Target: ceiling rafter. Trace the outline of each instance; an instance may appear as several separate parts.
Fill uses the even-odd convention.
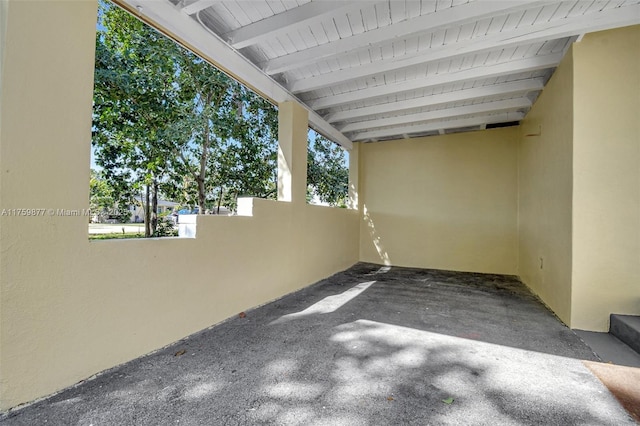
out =
[[[500,76],[555,67],[562,59],[564,52],[539,56],[486,66],[479,66],[452,73],[437,74],[393,84],[381,85],[328,97],[320,98],[306,103],[315,110],[319,110],[363,100],[383,96],[450,83],[460,82],[482,78],[498,77]]]
[[[592,17],[579,16],[567,18],[560,21],[552,21],[536,25],[532,29],[529,25],[524,28],[520,27],[513,30],[468,39],[451,44],[445,44],[432,48],[397,57],[376,61],[366,65],[340,70],[293,82],[289,87],[294,94],[318,89],[332,85],[337,81],[344,82],[404,68],[415,65],[441,60],[450,59],[471,53],[478,53],[503,49],[524,44],[530,44],[555,39],[573,36],[584,32],[588,28],[598,31],[631,24],[640,16],[640,4],[599,12]]]
[[[471,126],[479,126],[485,124],[501,123],[522,120],[525,114],[521,112],[508,112],[502,113],[450,120],[448,121],[439,121],[425,124],[400,127],[389,129],[382,129],[369,131],[356,134],[352,139],[355,142],[359,141],[372,140],[392,136],[405,134],[410,135],[416,133],[453,129]]]
[[[182,3],[181,10],[184,13],[188,15],[192,15],[213,5],[222,1],[223,0],[196,0],[188,4],[184,4],[185,2]]]
[[[224,34],[222,37],[227,40],[235,49],[241,49],[257,43],[266,38],[274,37],[276,35],[286,33],[303,26],[311,24],[322,19],[328,15],[347,12],[354,9],[359,9],[365,6],[371,6],[375,4],[375,0],[360,0],[355,2],[341,1],[318,1],[306,3],[301,6],[296,7],[237,29]]]
[[[334,123],[357,118],[406,110],[472,99],[476,99],[495,96],[516,94],[520,93],[524,94],[529,92],[542,90],[544,86],[544,78],[534,78],[490,85],[455,91],[433,95],[420,97],[408,100],[387,103],[332,113],[324,118],[330,123]]]
[[[339,129],[341,132],[346,133],[381,127],[404,125],[409,123],[420,122],[450,118],[474,114],[484,114],[490,112],[498,112],[523,109],[531,107],[531,101],[525,97],[520,98],[495,101],[451,108],[448,108],[425,112],[403,115],[381,119],[369,120],[348,124]]]
[[[347,53],[362,48],[372,47],[387,42],[392,39],[425,32],[447,27],[456,24],[470,22],[500,13],[506,13],[528,7],[532,4],[523,0],[503,1],[495,0],[493,1],[475,1],[428,14],[356,35],[272,59],[262,64],[262,68],[271,75],[312,64],[320,60]],[[535,2],[535,5],[551,3],[549,1]]]

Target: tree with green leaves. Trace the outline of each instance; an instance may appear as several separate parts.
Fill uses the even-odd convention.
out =
[[[135,202],[136,196],[144,190],[145,236],[153,236],[157,222],[157,203],[159,186],[167,177],[169,170],[167,153],[173,151],[170,124],[176,120],[178,92],[175,80],[179,71],[173,58],[179,50],[174,43],[123,11],[107,3],[101,2],[99,18],[103,29],[97,32],[92,144],[95,148],[96,163],[102,168],[105,178],[114,189],[117,201],[126,205]]]
[[[308,195],[309,198],[316,196],[323,202],[333,206],[346,207],[348,192],[348,186],[349,172],[348,167],[345,161],[345,150],[333,142],[312,131],[308,143],[308,154],[307,173]]]
[[[240,108],[237,112],[237,126],[225,152],[221,156],[224,166],[224,173],[215,183],[219,188],[218,205],[222,202],[231,209],[235,209],[238,196],[247,196],[276,199],[277,195],[277,152],[278,114],[276,108],[246,88],[242,88]]]
[[[197,204],[201,213],[224,202],[229,207],[234,208],[238,193],[253,192],[257,197],[266,195],[263,189],[273,173],[277,143],[277,112],[272,105],[190,52],[186,52],[178,57],[180,72],[181,103],[182,111],[180,117],[173,125],[178,146],[173,169],[173,180],[184,184],[171,193],[174,199],[190,204]]]
[[[90,183],[89,181],[90,194],[89,207],[93,217],[97,217],[100,221],[106,218],[115,205],[115,200],[113,196],[113,190],[103,178],[101,177],[100,172],[91,169],[90,174]]]
[[[198,206],[200,213],[225,206],[234,209],[239,195],[275,199],[277,192],[277,146],[278,122],[277,109],[268,102],[194,54],[184,49],[122,10],[106,2],[100,2],[99,24],[96,41],[96,58],[92,141],[97,165],[101,167],[101,175],[110,187],[116,204],[129,205],[143,197],[145,236],[157,235],[157,201],[161,193],[185,205]],[[311,189],[321,200],[337,205],[345,202],[348,171],[341,160],[343,152],[323,138],[315,137],[310,154],[309,179]]]
[[[97,164],[103,168],[121,198],[134,198],[135,194],[145,190],[145,221],[148,225],[145,235],[151,235],[155,229],[156,200],[160,191],[187,205],[198,205],[201,212],[223,202],[233,208],[238,195],[275,196],[275,170],[277,146],[277,110],[266,101],[189,51],[182,48],[120,9],[101,1],[100,8],[101,29],[97,38],[94,105],[94,142]]]

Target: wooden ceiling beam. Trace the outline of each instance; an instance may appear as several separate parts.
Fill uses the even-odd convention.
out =
[[[391,40],[448,27],[455,24],[460,25],[488,17],[498,13],[505,13],[525,7],[531,7],[531,1],[520,0],[510,1],[503,1],[499,0],[489,1],[482,0],[468,3],[421,16],[392,25],[380,28],[286,55],[272,59],[260,65],[270,75],[309,65],[316,62],[363,48],[368,48],[382,44]]]
[[[384,84],[333,96],[320,98],[306,103],[316,111],[337,106],[379,97],[446,84],[501,76],[556,67],[563,57],[564,52],[551,54],[486,66],[480,66],[456,72],[443,74],[437,74],[393,84]]]
[[[472,126],[479,126],[489,124],[516,121],[521,121],[524,117],[524,113],[520,112],[508,112],[492,115],[488,115],[444,121],[440,121],[419,125],[397,127],[390,129],[382,129],[363,132],[356,134],[353,138],[354,142],[378,139],[396,135],[422,133],[433,131],[441,131]]]
[[[303,4],[303,5],[255,22],[222,35],[235,49],[241,49],[257,43],[267,38],[271,38],[279,34],[290,32],[297,28],[310,25],[325,18],[330,15],[334,15],[340,13],[347,13],[351,10],[373,5],[376,3],[366,0],[361,0],[357,1],[316,1]]]
[[[455,102],[471,99],[476,99],[488,97],[521,93],[525,93],[542,90],[544,86],[544,78],[534,78],[532,79],[520,80],[484,86],[421,97],[403,101],[393,102],[336,112],[324,117],[328,122],[334,123],[362,117],[388,113],[398,113],[405,110]]]
[[[179,6],[182,12],[188,15],[192,15],[213,5],[222,1],[223,0],[196,0],[187,4],[181,3]]]
[[[452,108],[448,108],[425,112],[403,115],[381,119],[376,119],[347,124],[340,129],[341,132],[346,133],[381,127],[404,125],[409,123],[422,122],[433,120],[440,120],[449,118],[475,114],[483,114],[530,108],[532,103],[527,97],[489,102]]]
[[[450,59],[470,54],[487,52],[510,48],[515,46],[531,44],[573,36],[583,33],[603,30],[628,25],[638,21],[640,14],[640,5],[633,5],[591,14],[551,21],[533,26],[519,27],[515,29],[494,34],[471,38],[403,55],[377,61],[365,65],[339,70],[292,82],[289,87],[293,93],[307,92],[356,79],[364,78],[387,72],[391,72],[416,65]]]

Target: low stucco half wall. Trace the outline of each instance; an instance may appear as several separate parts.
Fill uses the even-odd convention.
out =
[[[10,242],[10,249],[2,253],[6,267],[3,277],[2,312],[3,339],[2,343],[3,409],[50,393],[88,377],[97,372],[147,353],[245,310],[291,292],[352,265],[358,260],[358,216],[356,211],[313,206],[299,206],[274,201],[254,200],[254,215],[250,217],[198,216],[196,239],[179,238],[87,241],[85,217],[63,217],[44,220],[15,218],[2,224],[14,229],[13,238],[5,233],[5,244]]]

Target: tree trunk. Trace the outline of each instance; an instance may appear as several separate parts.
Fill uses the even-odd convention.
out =
[[[202,149],[202,154],[200,160],[200,169],[197,177],[198,189],[199,214],[205,214],[206,194],[205,181],[207,160],[210,143],[210,137],[209,120],[205,113],[204,115],[204,137]],[[206,97],[206,102],[205,107],[211,103],[212,97],[209,92]]]
[[[145,231],[145,237],[149,238],[152,234],[151,225],[150,202],[150,189],[149,185],[146,185],[145,194],[145,201],[143,204],[144,215]]]
[[[220,188],[220,193],[217,205],[217,212],[216,212],[219,216],[220,212],[220,209],[221,203],[223,196],[223,192],[224,190],[222,186]]]
[[[198,188],[198,201],[199,209],[198,214],[204,214],[205,212],[206,197],[205,186],[204,180],[202,176],[198,176],[197,180]]]
[[[152,235],[155,235],[157,229],[158,219],[158,183],[154,178],[153,184],[153,188],[151,206],[151,229]]]

